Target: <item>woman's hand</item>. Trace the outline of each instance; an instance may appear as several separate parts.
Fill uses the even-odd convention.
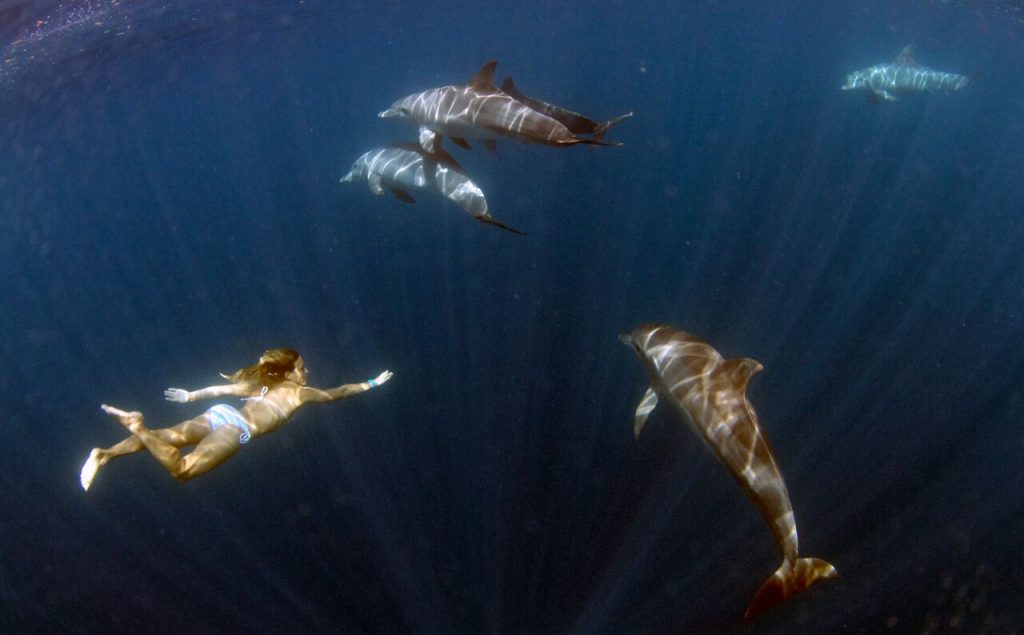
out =
[[[390,379],[393,375],[392,371],[386,370],[381,373],[375,378],[369,381],[371,387],[375,387],[380,385],[384,383]]]
[[[186,390],[178,388],[169,388],[164,391],[166,400],[179,403],[186,403],[190,401],[189,396],[189,392]]]

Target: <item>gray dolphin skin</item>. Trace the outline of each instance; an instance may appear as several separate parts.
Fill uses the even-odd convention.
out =
[[[574,134],[589,134],[600,140],[608,129],[625,119],[632,116],[633,112],[626,113],[603,123],[598,122],[573,111],[524,95],[516,86],[511,77],[506,77],[501,84],[501,90],[518,101],[537,111],[556,119],[564,125]]]
[[[661,398],[697,434],[737,481],[756,506],[770,527],[783,559],[781,566],[762,584],[749,603],[743,618],[747,620],[784,601],[820,580],[837,577],[837,572],[831,564],[819,559],[798,557],[798,537],[795,519],[785,483],[761,430],[757,416],[745,393],[749,378],[764,368],[756,360],[745,358],[725,360],[715,349],[699,338],[669,325],[645,324],[619,337],[620,341],[632,347],[643,362],[651,385],[642,398],[634,419],[634,434],[639,436],[648,416]]]
[[[446,86],[412,94],[397,101],[388,109],[378,114],[383,118],[393,118],[413,122],[440,135],[448,136],[457,144],[469,148],[466,138],[481,140],[491,149],[496,140],[509,139],[521,142],[560,146],[580,144],[605,145],[622,145],[604,142],[600,137],[610,127],[627,116],[622,116],[604,124],[599,137],[580,137],[558,119],[533,108],[499,89],[494,83],[494,73],[497,61],[487,61],[467,86]]]
[[[477,220],[517,234],[524,233],[494,219],[490,214],[484,194],[477,185],[467,177],[457,162],[440,147],[440,139],[436,139],[435,153],[428,153],[416,144],[397,144],[369,151],[358,158],[348,173],[340,179],[341,183],[365,179],[374,194],[381,195],[387,190],[404,202],[415,203],[414,199],[408,194],[408,190],[436,192],[456,203]]]
[[[892,63],[877,65],[850,73],[846,78],[846,83],[842,86],[842,90],[867,91],[869,99],[877,103],[883,100],[890,101],[897,100],[897,95],[904,95],[913,93],[938,91],[950,93],[960,90],[971,82],[972,76],[936,71],[920,65],[914,60],[911,46],[906,46]]]

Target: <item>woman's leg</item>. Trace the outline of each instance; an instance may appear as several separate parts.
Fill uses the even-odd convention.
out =
[[[146,447],[138,437],[132,435],[122,441],[108,448],[94,448],[82,468],[80,476],[80,481],[84,490],[88,490],[99,468],[105,466],[111,459],[140,451]],[[211,431],[204,415],[167,428],[152,430],[151,432],[165,442],[180,448],[198,444]]]
[[[230,458],[240,447],[237,431],[230,426],[225,426],[204,435],[194,450],[183,458],[178,447],[161,437],[160,430],[150,430],[144,426],[142,414],[138,412],[128,412],[103,404],[102,409],[109,414],[117,418],[176,479],[185,481],[208,471]],[[199,418],[205,428],[209,430],[205,415]]]

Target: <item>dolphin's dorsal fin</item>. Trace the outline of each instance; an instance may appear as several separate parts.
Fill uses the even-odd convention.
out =
[[[370,189],[374,194],[379,196],[384,194],[384,189],[381,176],[377,173],[370,173],[367,177],[368,184]]]
[[[469,83],[470,87],[479,92],[486,93],[491,93],[498,92],[498,88],[494,83],[494,75],[497,64],[497,60],[488,60],[481,68]]]
[[[515,99],[520,100],[522,99],[523,95],[514,84],[513,79],[509,76],[504,79],[500,87],[502,91]]]
[[[914,66],[918,65],[913,56],[913,48],[910,44],[904,47],[904,48],[894,60],[893,64],[897,65]]]
[[[722,363],[720,372],[726,374],[729,378],[734,388],[739,391],[745,391],[747,385],[751,377],[756,373],[763,370],[763,366],[756,360],[749,358],[736,358],[727,360]]]
[[[634,425],[634,432],[635,438],[639,437],[641,433],[649,414],[656,406],[658,402],[658,398],[656,393],[653,388],[649,388],[644,394],[635,412]]]

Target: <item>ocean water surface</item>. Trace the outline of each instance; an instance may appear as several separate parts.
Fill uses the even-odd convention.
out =
[[[1024,14],[1011,2],[696,2],[492,3],[10,1],[0,1],[0,397],[5,417],[0,427],[0,632],[688,633],[1012,633],[1024,631],[1024,153]],[[741,618],[751,595],[780,562],[765,521],[713,456],[664,406],[654,412],[639,440],[632,437],[633,410],[648,384],[640,363],[616,338],[642,322],[666,322],[701,336],[728,357],[753,357],[766,366],[747,390],[790,490],[804,555],[827,559],[840,573],[747,624]],[[339,179],[362,152],[390,143],[416,141],[416,127],[376,117],[397,98],[435,86],[466,83],[489,58],[525,92],[602,120],[635,111],[607,135],[622,147],[551,147],[500,142],[496,153],[447,146],[486,194],[493,215],[529,235],[516,236],[474,221],[449,201],[423,192],[413,206]],[[199,415],[205,406],[165,402],[165,387],[202,388],[278,345],[300,350],[318,387],[363,381],[388,368],[396,374],[387,385],[344,402],[304,408],[279,432],[256,440],[219,468],[188,483],[177,483],[146,452],[116,460],[83,493],[77,475],[91,448],[116,443],[126,434],[98,405],[141,410],[154,428]],[[881,105],[840,89],[847,72],[892,60],[909,43],[920,64],[977,78],[958,93],[909,95]]]

